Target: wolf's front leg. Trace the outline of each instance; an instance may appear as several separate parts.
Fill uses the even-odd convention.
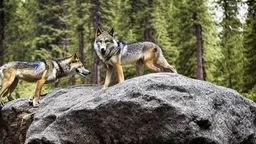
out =
[[[116,57],[116,61],[115,66],[118,77],[119,83],[123,82],[124,80],[124,76],[122,67],[121,62],[121,55],[117,55]]]
[[[104,87],[102,88],[107,88],[109,86],[112,74],[113,68],[113,66],[111,65],[107,65],[106,78],[105,77]]]
[[[47,69],[43,74],[41,79],[37,81],[35,92],[34,94],[33,105],[35,107],[39,106],[39,100],[41,92],[42,87],[45,83],[47,79]]]
[[[118,63],[116,63],[115,66],[118,77],[119,83],[123,82],[124,81],[124,77],[123,72],[122,65]]]

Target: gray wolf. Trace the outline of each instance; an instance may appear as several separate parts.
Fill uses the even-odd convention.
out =
[[[29,102],[34,106],[38,106],[39,104],[39,99],[41,92],[42,86],[45,84],[58,81],[61,78],[75,73],[75,72],[84,77],[91,73],[90,72],[84,68],[83,64],[82,63],[79,59],[75,53],[73,56],[65,59],[56,61],[52,60],[44,60],[40,61],[28,62],[15,61],[7,63],[0,67],[0,87],[1,85],[0,93],[0,97],[1,99],[3,93],[8,89],[7,93],[8,91],[7,97],[9,101],[12,100],[11,95],[11,94],[16,87],[18,83],[18,80],[21,79],[28,82],[36,82],[36,88],[34,94],[34,95],[29,98]],[[0,102],[3,104],[1,100],[0,98]]]
[[[113,35],[114,31],[113,28],[109,31],[104,31],[98,27],[96,34],[94,44],[94,49],[101,60],[106,64],[107,68],[105,81],[104,88],[106,88],[109,86],[112,73],[113,67],[115,67],[118,77],[119,82],[123,82],[124,80],[122,65],[128,64],[132,64],[136,63],[136,72],[137,76],[141,76],[144,64],[145,65],[152,70],[156,72],[170,72],[177,73],[175,66],[170,65],[164,57],[161,48],[156,44],[152,42],[145,41],[143,42],[125,43],[121,41],[115,39]]]

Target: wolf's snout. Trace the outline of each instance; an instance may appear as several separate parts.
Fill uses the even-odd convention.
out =
[[[106,48],[102,48],[100,49],[102,53],[103,54],[104,54],[106,50],[104,49]]]
[[[91,73],[91,72],[85,69],[77,68],[75,69],[78,74],[84,77],[85,77]]]

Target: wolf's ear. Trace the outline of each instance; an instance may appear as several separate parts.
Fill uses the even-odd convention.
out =
[[[109,33],[113,38],[114,30],[112,27],[111,30],[110,29]]]
[[[75,62],[78,61],[78,57],[76,53],[74,53],[71,58],[71,62]]]
[[[101,33],[102,35],[102,31],[100,27],[98,27],[96,31],[96,37],[98,37]]]

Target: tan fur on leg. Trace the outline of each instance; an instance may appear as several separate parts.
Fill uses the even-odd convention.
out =
[[[13,92],[16,87],[18,83],[18,78],[15,78],[13,82],[8,89],[8,93],[7,97],[9,101],[13,100],[13,98],[11,96],[12,91]]]
[[[42,87],[45,83],[47,78],[47,70],[45,71],[44,72],[41,79],[37,81],[37,83],[34,95],[33,106],[38,106],[39,104],[39,100],[41,92]]]
[[[11,69],[11,70],[8,71],[4,73],[5,76],[2,81],[2,86],[0,92],[0,100],[2,103],[1,97],[2,99],[2,96],[6,89],[8,89],[12,84],[14,80],[16,75],[16,71]]]
[[[113,68],[113,66],[111,65],[107,65],[106,77],[105,80],[104,87],[102,88],[107,88],[109,86],[112,74]]]
[[[117,62],[115,64],[116,71],[118,76],[119,83],[123,82],[124,80],[123,70],[122,67],[120,57],[120,55],[118,55],[116,56]]]

